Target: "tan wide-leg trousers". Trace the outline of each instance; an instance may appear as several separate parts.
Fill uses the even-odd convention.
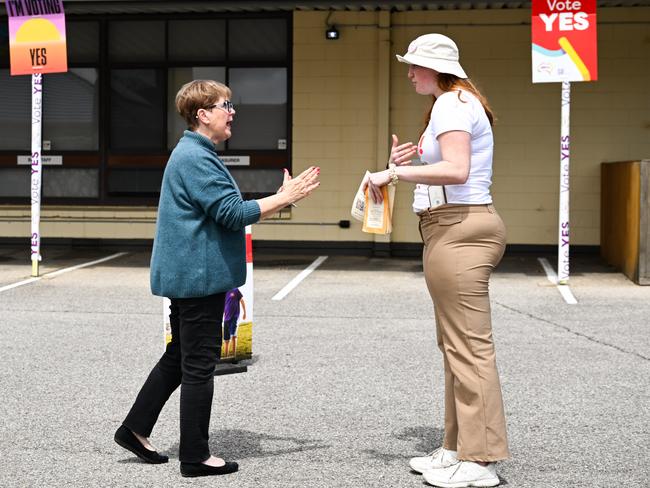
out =
[[[438,343],[444,358],[445,380],[445,432],[443,446],[447,449],[458,451],[458,458],[462,460],[491,462],[509,458],[509,452],[501,390],[492,335],[491,316],[488,288],[490,275],[502,257],[505,246],[505,226],[492,205],[446,205],[420,212],[420,230],[424,244],[423,261],[426,282],[434,304]]]

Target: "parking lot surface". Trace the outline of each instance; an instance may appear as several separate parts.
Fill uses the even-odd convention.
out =
[[[112,255],[116,250],[63,248],[44,251],[43,279],[0,292],[2,362],[0,416],[0,487],[149,487],[196,486],[288,488],[399,487],[423,488],[423,479],[408,469],[408,458],[430,451],[441,443],[443,420],[443,381],[441,356],[436,348],[432,308],[419,260],[331,256],[282,300],[270,299],[318,256],[314,255],[255,255],[253,355],[247,373],[216,377],[210,440],[213,454],[241,463],[238,474],[193,480],[180,477],[178,461],[178,391],[171,397],[151,437],[153,444],[171,459],[166,465],[146,465],[111,440],[140,386],[163,350],[162,299],[150,295],[148,276],[149,252],[130,249],[127,255],[51,277],[51,273]],[[650,287],[639,287],[593,257],[574,258],[570,286],[579,303],[570,306],[547,279],[535,256],[507,255],[491,279],[494,333],[513,458],[498,467],[503,487],[644,487],[650,476]],[[0,289],[29,278],[31,267],[24,249],[0,248]]]

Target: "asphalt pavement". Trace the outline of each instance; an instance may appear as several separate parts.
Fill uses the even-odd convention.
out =
[[[419,260],[331,256],[281,301],[270,299],[318,256],[314,255],[255,255],[254,354],[246,373],[216,377],[210,443],[213,454],[241,463],[238,474],[191,480],[180,476],[178,458],[178,391],[163,411],[150,440],[171,459],[166,465],[146,465],[114,443],[112,437],[163,348],[162,300],[149,294],[147,250],[135,250],[115,259],[55,276],[53,272],[114,254],[115,250],[63,248],[44,250],[43,279],[0,292],[0,328],[2,347],[0,385],[0,487],[151,487],[204,486],[265,488],[424,487],[423,479],[408,469],[408,458],[433,450],[442,440],[443,414],[442,358],[436,347],[432,308]],[[639,287],[594,257],[576,257],[572,264],[571,289],[579,303],[569,306],[547,278],[534,255],[507,255],[491,281],[494,333],[513,458],[498,465],[503,487],[644,487],[650,477],[650,287]],[[0,288],[29,278],[28,249],[0,248]]]

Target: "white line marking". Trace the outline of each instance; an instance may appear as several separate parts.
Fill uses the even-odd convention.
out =
[[[578,304],[577,300],[573,295],[568,285],[557,285],[557,287],[560,293],[564,299],[568,304]]]
[[[37,281],[41,279],[40,277],[34,277],[19,282],[8,285],[5,286],[0,288],[0,292],[6,291],[10,289],[14,288]]]
[[[313,262],[304,270],[293,279],[272,298],[272,300],[281,300],[288,294],[303,280],[310,274],[327,259],[328,256],[320,256]]]
[[[43,276],[45,278],[49,278],[57,276],[69,272],[79,269],[87,267],[107,261],[129,254],[126,252],[121,252],[100,259],[85,263],[55,271],[56,272],[49,273]]]
[[[39,277],[34,277],[2,287],[0,287],[0,292],[2,292],[21,286],[35,282],[45,278],[52,278],[68,272],[94,265],[100,263],[120,257],[129,253],[126,252],[121,252],[100,259],[63,269],[52,272]]]
[[[550,264],[546,258],[538,258],[538,261],[541,265],[546,273],[548,280],[555,285],[563,298],[567,304],[578,304],[577,300],[572,293],[568,285],[562,285],[558,284],[558,277]]]
[[[557,275],[550,264],[546,258],[538,258],[538,261],[541,265],[546,273],[547,277],[547,279],[552,283],[557,285],[558,279]]]

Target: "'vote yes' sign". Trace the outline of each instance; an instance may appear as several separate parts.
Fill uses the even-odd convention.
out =
[[[9,21],[10,58],[11,68],[11,75],[66,72],[67,66],[65,19],[62,0],[5,0]]]
[[[532,0],[532,67],[533,83],[571,81],[592,81],[597,79],[597,47],[596,0]]]

